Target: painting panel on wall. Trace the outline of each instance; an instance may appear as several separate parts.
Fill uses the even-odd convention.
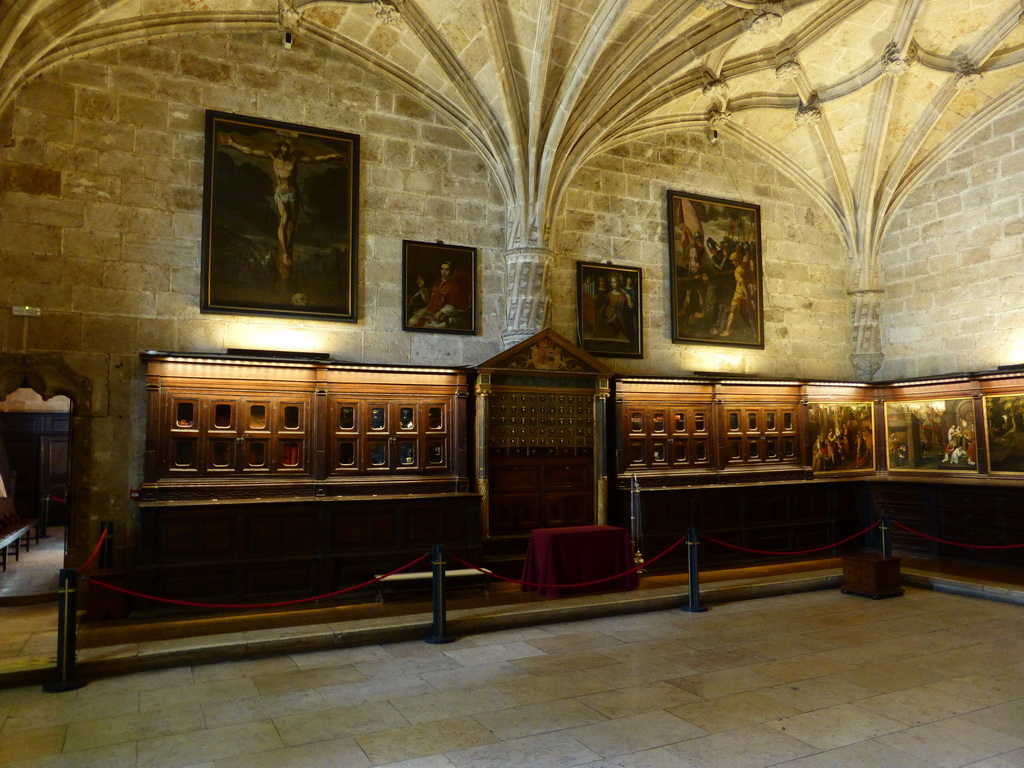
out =
[[[471,247],[403,240],[402,270],[403,330],[471,334],[477,333],[476,272],[477,250]]]
[[[871,403],[815,403],[808,406],[808,438],[812,448],[812,469],[817,472],[842,472],[874,470],[873,439],[873,407]]]
[[[667,194],[670,262],[670,286],[673,342],[724,345],[757,348],[764,348],[764,312],[760,223],[760,207],[756,205],[669,190]]]
[[[641,269],[597,263],[577,262],[577,309],[579,345],[584,350],[596,356],[641,358],[643,354]]]
[[[963,399],[899,402],[886,402],[885,407],[886,435],[888,466],[891,471],[936,470],[978,471],[975,421],[973,400]]]
[[[203,221],[201,309],[205,312],[272,315],[316,319],[354,321],[357,316],[356,293],[359,139],[356,135],[207,110]]]
[[[1024,395],[1001,395],[985,397],[984,401],[989,468],[992,473],[1024,473]]]

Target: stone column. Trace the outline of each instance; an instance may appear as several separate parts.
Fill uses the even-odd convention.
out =
[[[858,379],[862,381],[871,381],[880,368],[884,359],[881,349],[880,310],[879,305],[882,293],[879,288],[851,291],[852,300],[851,317],[854,350],[850,357]]]
[[[549,276],[553,255],[549,249],[533,245],[512,247],[506,253],[506,328],[502,335],[504,347],[509,348],[529,338],[547,327],[549,323]]]

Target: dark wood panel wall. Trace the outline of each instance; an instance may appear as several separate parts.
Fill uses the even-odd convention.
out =
[[[836,547],[884,514],[933,538],[989,546],[1024,542],[1024,446],[1015,459],[1012,431],[1024,422],[1024,373],[990,373],[928,381],[875,384],[657,378],[613,378],[549,330],[472,372],[315,362],[276,363],[230,358],[148,355],[150,405],[136,582],[142,590],[165,597],[228,602],[287,599],[334,591],[405,564],[439,543],[469,560],[516,576],[531,528],[606,522],[631,528],[631,508],[640,499],[643,555],[653,557],[680,540],[690,528],[724,543],[702,542],[701,567],[713,569],[834,555],[880,547],[877,531]],[[837,404],[864,415],[850,433],[873,447],[873,461],[816,463],[811,423]],[[965,549],[893,530],[894,549],[900,553],[1023,565],[1021,550]],[[957,423],[948,429],[907,416],[923,403],[936,413],[955,412]],[[654,570],[685,570],[685,546],[653,565]],[[1002,414],[991,445],[985,405],[989,396]],[[888,461],[895,445],[914,440],[904,460]],[[957,462],[944,461],[954,443],[965,446]],[[467,402],[471,385],[475,387],[476,409]]]

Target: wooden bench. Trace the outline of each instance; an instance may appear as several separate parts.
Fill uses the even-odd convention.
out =
[[[385,594],[400,591],[432,590],[432,584],[433,580],[431,571],[413,571],[394,574],[385,576],[378,573],[374,578],[379,579],[377,583],[377,596],[378,602],[383,602]],[[480,588],[483,594],[489,594],[491,572],[486,569],[476,569],[466,568],[445,570],[445,583],[449,588],[472,587]]]
[[[23,540],[26,551],[30,550],[32,529],[36,525],[36,521],[32,519],[19,519],[14,520],[8,519],[4,521],[3,526],[0,530],[0,549],[2,549],[2,571],[7,572],[9,550],[13,547],[15,560],[19,560],[21,545]]]

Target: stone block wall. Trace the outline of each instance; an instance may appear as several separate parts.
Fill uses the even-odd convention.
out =
[[[881,307],[884,360],[879,379],[908,378],[946,373],[983,370],[1003,365],[1024,363],[1024,223],[1024,103],[983,128],[942,163],[907,197],[894,217],[882,243],[880,257],[885,291]]]
[[[686,375],[695,370],[774,377],[854,379],[849,357],[852,351],[847,284],[850,257],[834,223],[792,181],[725,134],[712,145],[700,133],[662,133],[625,144],[588,162],[574,178],[556,229],[558,234],[553,327],[567,338],[576,339],[576,260],[618,264],[642,268],[645,358],[607,361],[617,372],[642,375]],[[714,345],[672,343],[666,191],[673,190],[761,205],[765,344],[764,350]]]
[[[89,439],[83,455],[76,454],[77,499],[90,520],[76,529],[73,550],[86,551],[102,519],[134,526],[134,508],[127,491],[141,482],[145,421],[145,382],[139,352],[147,349],[222,352],[228,348],[276,348],[330,353],[335,358],[354,361],[455,365],[485,360],[501,350],[504,302],[483,299],[476,337],[402,332],[401,249],[402,239],[451,242],[479,247],[478,278],[483,297],[503,296],[504,204],[483,160],[459,131],[383,79],[300,37],[288,52],[281,47],[277,32],[182,34],[86,55],[54,67],[24,87],[0,121],[5,127],[0,156],[0,370],[17,372],[23,358],[59,360],[87,381],[88,403],[76,403],[76,414],[87,414]],[[199,313],[205,115],[206,108],[355,133],[361,136],[360,250],[358,268],[358,323],[339,323]],[[40,307],[40,317],[12,317],[11,305]]]

